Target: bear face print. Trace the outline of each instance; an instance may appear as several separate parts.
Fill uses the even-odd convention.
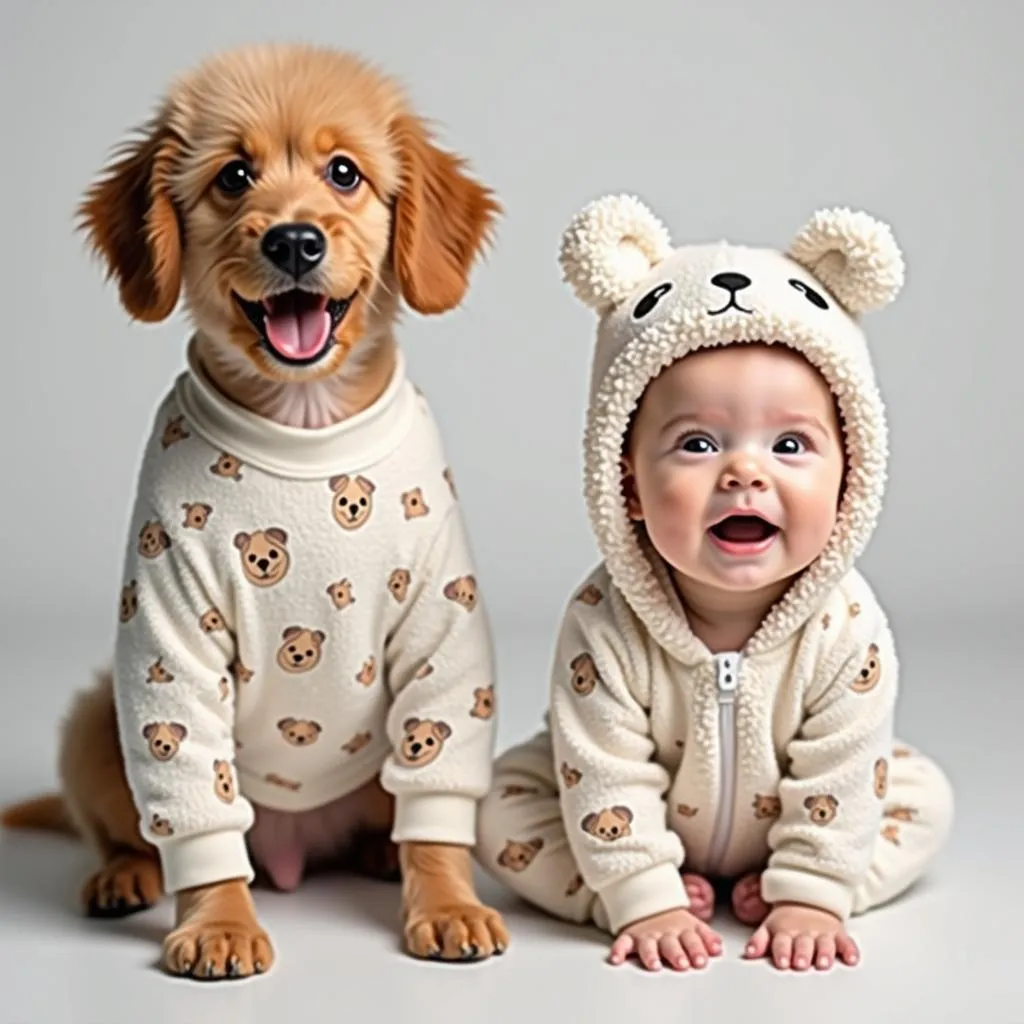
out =
[[[252,680],[254,673],[245,666],[240,657],[236,655],[229,667],[229,669],[237,683],[246,684]]]
[[[332,509],[335,520],[344,529],[349,531],[358,529],[366,524],[373,512],[373,495],[376,489],[372,481],[361,475],[353,478],[347,475],[332,477],[329,482],[330,488],[333,493]]]
[[[901,822],[908,823],[914,821],[914,816],[918,813],[915,809],[908,807],[903,806],[895,807],[886,811],[885,817]]]
[[[582,875],[576,874],[570,881],[565,890],[565,897],[571,898],[578,894],[583,888],[585,883]]]
[[[236,790],[234,776],[231,765],[227,760],[215,760],[213,764],[214,782],[214,791],[218,799],[227,804],[233,803],[236,796]]]
[[[821,620],[822,630],[828,630],[831,624],[831,617],[829,613],[824,613]]]
[[[571,676],[571,685],[576,694],[583,696],[587,696],[591,694],[600,680],[600,676],[593,658],[589,653],[582,653],[573,658],[570,664]]]
[[[286,628],[282,635],[283,642],[278,650],[276,658],[278,664],[284,671],[294,674],[310,671],[320,663],[323,645],[326,640],[326,634],[319,629],[313,630],[294,625]]]
[[[173,682],[176,677],[164,667],[162,657],[160,657],[147,668],[147,683],[152,683],[163,684]]]
[[[161,438],[161,443],[164,450],[177,443],[190,437],[190,434],[185,424],[184,417],[181,415],[169,418],[164,428]]]
[[[679,803],[676,807],[676,812],[680,817],[687,818],[692,818],[698,813],[698,809],[690,805],[683,803]]]
[[[305,747],[310,746],[318,740],[322,731],[322,727],[318,722],[311,720],[299,720],[292,717],[287,717],[282,719],[277,723],[277,727],[286,741],[294,747]]]
[[[230,696],[230,680],[226,677],[221,677],[218,683],[219,696],[221,701],[227,701]]]
[[[821,826],[826,826],[835,819],[839,801],[832,795],[812,795],[805,798],[804,805],[809,813],[810,820],[815,824]]]
[[[219,477],[236,481],[242,481],[242,464],[240,460],[234,456],[228,453],[221,453],[216,462],[209,467],[212,474]]]
[[[441,753],[445,743],[453,734],[449,725],[443,721],[423,720],[414,717],[406,720],[403,726],[404,736],[399,747],[398,758],[400,763],[409,768],[420,768],[431,764]]]
[[[568,763],[563,761],[560,767],[561,776],[563,783],[566,788],[573,788],[582,781],[582,773],[577,769],[570,767]]]
[[[371,686],[376,681],[376,661],[375,657],[371,656],[364,663],[356,677],[357,682],[365,687]]]
[[[484,720],[492,719],[495,709],[495,698],[494,685],[481,688],[474,689],[474,705],[470,712],[472,717]]]
[[[286,531],[276,526],[253,533],[239,532],[234,536],[234,545],[239,550],[244,576],[249,582],[258,587],[267,588],[280,583],[288,573],[291,562],[287,547],[288,535]]]
[[[403,603],[407,598],[411,581],[411,572],[407,569],[399,568],[392,571],[388,580],[388,589],[391,594],[398,603]]]
[[[868,647],[868,652],[865,662],[854,681],[850,684],[852,691],[859,693],[866,693],[874,689],[881,677],[881,666],[878,645],[872,644]]]
[[[136,580],[132,579],[129,583],[122,588],[120,597],[119,608],[119,621],[123,624],[129,622],[138,611],[138,585]]]
[[[160,523],[156,521],[147,521],[139,532],[138,552],[147,559],[155,559],[171,547],[171,539]]]
[[[416,488],[401,494],[401,502],[406,521],[424,517],[428,515],[430,510],[424,499],[423,493],[421,488]]]
[[[588,584],[581,589],[576,596],[577,601],[590,606],[595,606],[599,604],[603,596],[599,588],[593,584]]]
[[[352,583],[347,578],[343,578],[328,585],[326,592],[330,597],[336,610],[342,610],[352,605],[356,600],[354,595]]]
[[[263,777],[267,783],[274,786],[294,792],[298,792],[301,788],[302,783],[285,778],[276,773],[269,773]]]
[[[416,672],[413,677],[417,680],[421,680],[430,676],[434,671],[433,666],[429,663],[424,663]]]
[[[213,507],[205,503],[183,503],[182,507],[184,516],[182,524],[186,529],[203,530],[206,526],[213,511]]]
[[[505,799],[528,795],[539,795],[539,788],[532,786],[525,786],[518,784],[510,784],[503,787],[500,798]]]
[[[146,724],[141,733],[148,743],[151,756],[155,759],[162,762],[168,762],[178,753],[181,743],[187,738],[188,732],[185,726],[175,722],[154,722]]]
[[[367,731],[356,734],[340,748],[350,755],[355,755],[367,747],[372,739],[372,734]]]
[[[899,759],[913,757],[913,752],[911,749],[904,746],[898,746],[893,749],[892,754],[893,757]]]
[[[150,825],[150,832],[154,835],[162,838],[166,838],[173,835],[174,831],[169,820],[155,813],[151,816]]]
[[[900,846],[899,829],[898,825],[892,824],[888,824],[883,826],[880,833],[882,838],[887,841],[896,846]]]
[[[507,840],[505,846],[499,853],[496,859],[498,865],[512,872],[519,873],[527,869],[544,846],[544,840],[540,838],[532,838],[524,842],[512,840]]]
[[[214,632],[226,630],[226,624],[220,612],[216,608],[212,608],[203,614],[199,621],[200,628],[202,632],[209,634]]]
[[[616,806],[587,814],[581,821],[581,829],[592,836],[605,842],[614,842],[624,837],[631,835],[631,825],[633,818],[633,813],[628,807]]]
[[[848,611],[850,618],[854,618],[858,617],[861,613],[861,607],[859,603],[854,602],[849,606]]]
[[[873,772],[874,778],[873,785],[875,794],[878,799],[884,799],[888,791],[888,761],[884,758],[880,758],[875,762]]]
[[[756,794],[753,803],[755,820],[767,820],[776,818],[781,814],[782,806],[780,797],[770,795],[767,796]]]
[[[458,494],[453,472],[449,466],[443,472],[443,477],[449,488],[451,495],[454,499],[458,500]]]
[[[465,575],[451,580],[444,585],[443,593],[445,598],[456,603],[469,612],[473,611],[476,606],[477,598],[477,585],[474,575]]]

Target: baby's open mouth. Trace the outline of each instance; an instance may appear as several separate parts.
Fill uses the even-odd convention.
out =
[[[750,515],[731,515],[711,526],[708,532],[716,546],[730,554],[755,554],[767,549],[779,533],[779,528],[757,514]]]
[[[292,289],[265,298],[261,301],[246,300],[235,293],[235,299],[249,321],[258,333],[264,346],[280,361],[292,365],[307,365],[320,359],[332,345],[334,332],[349,309],[352,299],[337,299],[299,289]]]

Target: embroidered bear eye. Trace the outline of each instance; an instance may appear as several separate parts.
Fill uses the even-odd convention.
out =
[[[671,291],[673,286],[671,282],[665,282],[657,286],[642,297],[637,303],[632,313],[633,319],[640,319],[646,316],[654,310],[663,297]]]
[[[789,284],[804,295],[811,303],[820,309],[825,310],[829,308],[827,301],[813,288],[798,279],[790,279]]]

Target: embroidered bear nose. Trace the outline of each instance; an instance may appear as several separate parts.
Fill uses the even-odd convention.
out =
[[[723,288],[732,292],[736,292],[749,287],[752,283],[751,279],[742,273],[734,272],[724,272],[714,275],[711,279],[711,283],[716,286]]]

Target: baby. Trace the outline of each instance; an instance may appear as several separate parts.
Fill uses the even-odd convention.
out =
[[[734,915],[754,930],[744,955],[802,971],[859,959],[847,920],[898,896],[923,874],[952,828],[953,795],[946,777],[932,761],[893,739],[898,669],[892,633],[871,589],[854,567],[877,522],[886,475],[887,428],[859,315],[891,303],[903,284],[903,259],[888,228],[863,214],[839,210],[818,213],[784,252],[725,244],[671,248],[667,232],[646,207],[630,197],[610,196],[591,204],[575,217],[562,239],[561,266],[577,296],[600,315],[585,438],[585,501],[604,561],[569,601],[557,644],[546,729],[497,760],[494,786],[480,810],[477,854],[485,868],[535,905],[560,918],[593,923],[613,935],[612,964],[636,955],[647,969],[704,967],[723,947],[709,923],[715,907],[711,879],[728,879]]]

